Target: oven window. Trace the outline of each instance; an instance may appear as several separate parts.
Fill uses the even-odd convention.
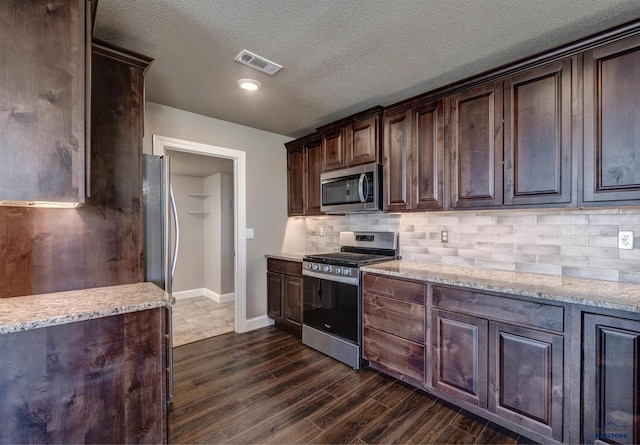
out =
[[[358,302],[358,286],[346,284],[305,276],[304,281],[303,304],[303,316],[304,324],[357,344],[359,327],[358,316],[359,311]]]

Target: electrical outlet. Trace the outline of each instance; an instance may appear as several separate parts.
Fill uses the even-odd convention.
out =
[[[320,237],[324,237],[325,235],[325,230],[322,226],[320,229],[319,227],[319,233]]]
[[[444,230],[442,231],[441,232],[441,242],[444,243],[448,243],[449,237],[448,231]]]
[[[618,236],[618,249],[631,250],[634,248],[634,231],[619,231]]]

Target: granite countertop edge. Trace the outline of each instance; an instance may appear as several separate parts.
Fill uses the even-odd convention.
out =
[[[619,310],[636,313],[640,313],[640,284],[605,281],[592,279],[556,276],[521,272],[495,270],[408,261],[397,260],[362,267],[361,271],[403,278],[425,281],[430,283],[456,286],[470,289],[488,291],[566,303],[577,304],[605,309]]]
[[[152,309],[171,306],[175,300],[163,290],[151,283],[137,283],[133,284],[25,296],[0,299],[0,334],[6,334],[94,319]]]
[[[290,261],[298,262],[302,262],[304,256],[308,253],[304,252],[279,252],[275,253],[271,253],[265,254],[265,258],[270,259],[276,259]]]

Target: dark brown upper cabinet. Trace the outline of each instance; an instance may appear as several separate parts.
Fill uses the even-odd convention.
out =
[[[323,146],[321,137],[317,135],[310,136],[286,143],[287,153],[287,188],[288,216],[314,215],[321,214],[320,207],[320,175],[322,167],[322,160]]]
[[[505,80],[504,115],[505,128],[504,139],[504,205],[536,205],[559,204],[565,205],[572,202],[572,123],[576,93],[576,58],[572,57],[528,71]]]
[[[305,144],[305,195],[304,212],[306,215],[321,214],[321,200],[320,177],[322,166],[322,144],[321,139],[315,139]]]
[[[383,120],[384,178],[384,210],[390,212],[412,210],[439,210],[443,208],[444,124],[444,100],[417,106],[407,110],[386,114]]]
[[[322,171],[328,171],[346,167],[344,152],[344,129],[339,129],[323,135],[322,140]]]
[[[450,127],[450,203],[452,208],[456,209],[493,207],[502,205],[503,187],[503,82],[499,81],[485,85],[454,95],[450,99],[449,117]]]
[[[91,9],[87,0],[53,0],[49,1],[0,1],[0,27],[4,36],[0,51],[0,106],[6,118],[0,136],[0,200],[85,202],[86,137],[88,139],[88,95],[86,89],[91,46],[85,42],[90,34],[91,21],[86,16]]]
[[[604,204],[632,204],[640,199],[640,36],[634,36],[584,53],[584,145],[583,186],[581,200],[585,205]]]
[[[292,146],[287,146],[287,196],[288,216],[304,215],[304,154],[303,145]]]
[[[375,116],[360,122],[356,123],[346,128],[346,161],[348,166],[352,166],[378,162],[379,141],[380,129],[380,116]]]
[[[382,107],[375,107],[360,113],[317,129],[322,135],[322,171],[329,171],[364,164],[381,162],[379,153],[381,146],[380,122],[382,113]]]

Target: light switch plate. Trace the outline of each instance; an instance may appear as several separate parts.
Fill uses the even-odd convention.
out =
[[[625,250],[632,250],[634,247],[634,231],[619,231],[618,236],[618,248]]]
[[[245,238],[248,239],[253,239],[254,237],[254,229],[252,228],[246,228],[245,234]]]

